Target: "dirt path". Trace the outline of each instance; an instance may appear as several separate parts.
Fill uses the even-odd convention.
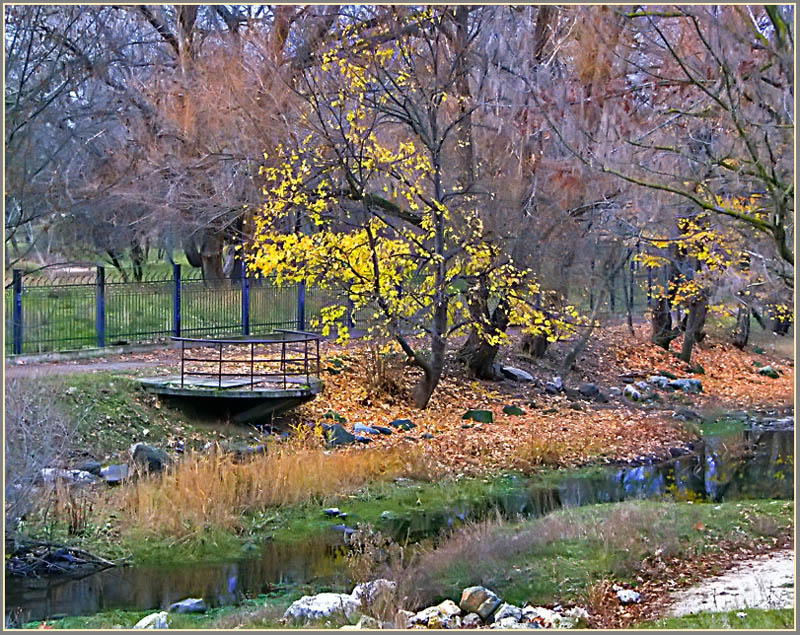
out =
[[[672,595],[671,599],[674,603],[669,610],[670,615],[681,616],[704,611],[723,611],[754,608],[790,608],[794,606],[795,590],[795,554],[793,549],[787,549],[759,556],[743,562],[722,575],[707,579],[699,584]]]
[[[98,371],[125,371],[146,368],[162,367],[170,364],[169,360],[161,361],[133,360],[135,361],[100,361],[92,362],[84,361],[80,363],[72,362],[60,362],[17,365],[7,364],[4,369],[6,378],[33,377],[48,375],[84,373]]]

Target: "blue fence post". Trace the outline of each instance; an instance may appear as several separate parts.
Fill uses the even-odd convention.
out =
[[[181,336],[181,264],[173,264],[173,279],[174,283],[173,290],[173,334],[176,338]]]
[[[97,343],[98,347],[105,347],[106,326],[105,303],[105,270],[103,266],[97,266],[96,289],[96,321]]]
[[[305,281],[300,281],[298,285],[297,312],[297,330],[304,331],[305,329],[305,315],[306,293],[306,285]]]
[[[242,269],[241,282],[241,305],[242,327],[243,335],[247,336],[250,335],[250,282],[247,276],[247,272],[244,261],[241,264]]]
[[[14,268],[12,285],[13,291],[13,307],[12,326],[13,354],[22,354],[23,331],[22,296],[22,271]]]

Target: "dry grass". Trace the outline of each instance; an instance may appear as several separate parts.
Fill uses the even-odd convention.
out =
[[[123,525],[158,534],[181,537],[206,528],[237,531],[242,529],[242,516],[251,511],[272,507],[325,500],[327,496],[348,494],[369,482],[401,476],[420,478],[433,478],[435,471],[428,457],[420,452],[379,450],[355,448],[330,452],[314,446],[313,440],[299,439],[292,442],[271,447],[268,453],[238,463],[231,455],[213,452],[207,455],[193,454],[162,475],[138,480],[123,487],[115,497],[106,499],[111,508],[119,510]]]

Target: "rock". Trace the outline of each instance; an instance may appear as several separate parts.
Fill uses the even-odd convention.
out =
[[[398,419],[390,422],[389,425],[397,429],[400,429],[404,431],[409,431],[416,427],[416,424],[407,419]]]
[[[640,594],[634,590],[626,589],[621,589],[616,591],[616,594],[619,600],[623,604],[638,603],[640,600]]]
[[[127,464],[113,464],[101,469],[101,476],[109,486],[119,485],[120,483],[129,477],[129,468]]]
[[[337,517],[341,515],[341,511],[337,508],[335,507],[331,507],[333,508],[328,508],[323,510],[323,512],[326,516],[333,517]]]
[[[345,429],[341,424],[337,423],[338,424],[323,425],[324,433],[328,447],[336,447],[353,444],[356,440],[356,437]]]
[[[376,579],[356,586],[350,595],[357,601],[370,607],[372,607],[378,603],[388,606],[388,603],[392,601],[396,592],[397,584],[393,581],[385,579]]]
[[[169,629],[168,618],[168,614],[165,610],[160,612],[151,614],[143,618],[132,627],[134,629]]]
[[[497,622],[509,617],[513,618],[516,622],[522,620],[522,609],[514,605],[506,603],[502,603],[494,614],[494,620]]]
[[[359,423],[355,423],[353,427],[354,433],[359,434],[381,434],[378,430],[373,427]]]
[[[476,613],[485,621],[497,608],[501,604],[501,600],[494,592],[481,586],[464,588],[459,605],[462,611],[466,613]]]
[[[188,598],[172,604],[170,604],[168,611],[171,613],[187,614],[192,613],[205,613],[208,608],[206,604],[202,598]]]
[[[673,415],[677,418],[681,418],[687,421],[695,420],[699,421],[702,420],[702,416],[698,413],[684,406],[679,406],[681,407],[676,408]]]
[[[389,435],[393,434],[393,432],[391,428],[375,425],[374,424],[373,428],[380,433],[385,435]]]
[[[542,607],[525,606],[522,610],[523,618],[523,622],[545,628],[572,628],[576,622],[575,618],[568,617],[553,610]]]
[[[493,423],[493,415],[492,411],[488,410],[474,409],[470,409],[462,415],[462,419],[469,420],[473,420],[480,423]]]
[[[462,628],[468,628],[468,629],[481,627],[482,621],[479,615],[473,612],[468,614],[462,618]]]
[[[534,381],[534,377],[526,371],[514,367],[506,366],[501,366],[501,371],[503,376],[514,381],[526,383]]]
[[[335,531],[340,531],[346,536],[348,536],[356,533],[356,529],[349,527],[343,524],[332,525],[331,529]]]
[[[691,378],[683,378],[670,381],[668,387],[688,393],[698,393],[702,392],[702,384],[700,380]]]
[[[70,486],[83,486],[93,484],[98,480],[96,476],[86,471],[74,469],[70,470],[55,468],[45,468],[40,471],[40,480],[46,484],[53,484],[60,481]]]
[[[460,628],[461,622],[459,616],[462,610],[451,600],[446,600],[438,605],[426,608],[419,612],[409,619],[409,626],[422,625],[428,628]]]
[[[285,620],[301,625],[309,622],[333,618],[344,619],[352,623],[356,617],[360,617],[362,608],[361,603],[348,594],[336,593],[322,593],[312,596],[303,596],[288,607],[283,616]]]
[[[362,615],[356,624],[352,626],[347,625],[342,627],[340,630],[375,630],[382,629],[383,627],[382,623],[378,620],[372,617],[366,615]]]
[[[780,375],[776,369],[769,365],[759,368],[758,373],[760,375],[766,376],[771,378],[776,379],[780,377]]]
[[[622,395],[622,389],[618,387],[610,387],[608,391],[610,397],[615,398],[613,397],[618,397]]]
[[[504,414],[516,416],[523,415],[525,414],[525,411],[521,408],[515,405],[507,405],[502,408]]]
[[[648,383],[657,386],[658,388],[665,389],[669,387],[670,379],[662,375],[652,375],[647,379]]]
[[[600,388],[595,384],[586,382],[579,385],[578,390],[582,396],[588,399],[592,399],[597,398],[600,394]]]
[[[395,615],[395,621],[394,625],[396,629],[407,629],[411,625],[410,621],[415,615],[413,612],[401,609],[399,609]]]
[[[433,439],[434,437],[435,436],[431,433],[424,433],[420,435],[421,440],[422,439]]]
[[[491,627],[493,629],[528,629],[529,625],[520,623],[515,617],[508,616],[494,622]]]
[[[385,520],[393,518],[393,514],[390,510],[386,510],[381,513],[380,518]]]
[[[563,382],[561,377],[559,376],[554,376],[551,381],[551,382],[556,388],[556,389],[560,391],[563,390]]]
[[[96,476],[101,476],[101,471],[102,467],[100,463],[93,459],[87,459],[75,466],[75,470],[83,471]]]
[[[372,442],[372,439],[368,437],[360,435],[355,435],[354,439],[356,440],[354,441],[364,444],[368,444]]]
[[[574,618],[577,620],[588,621],[590,617],[589,613],[585,608],[576,606],[571,608],[564,611],[564,615]]]
[[[642,395],[633,385],[629,384],[625,386],[622,394],[626,398],[632,401],[637,402],[641,401],[644,397]]]
[[[139,442],[132,445],[130,449],[130,453],[134,463],[138,465],[146,471],[155,472],[163,471],[169,463],[170,459],[166,452],[158,448]]]

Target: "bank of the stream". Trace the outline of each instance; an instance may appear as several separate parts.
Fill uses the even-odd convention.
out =
[[[203,596],[220,607],[282,588],[287,602],[299,592],[312,592],[309,582],[315,580],[314,591],[347,586],[354,572],[346,555],[355,529],[362,525],[380,533],[374,540],[390,537],[398,546],[421,541],[436,552],[430,539],[493,515],[495,511],[507,519],[541,516],[561,507],[578,507],[607,502],[654,497],[697,502],[695,507],[672,507],[688,514],[718,516],[720,511],[699,501],[767,496],[790,497],[792,484],[793,430],[758,429],[743,431],[741,425],[727,425],[723,436],[710,437],[693,452],[656,465],[593,467],[571,472],[553,471],[528,478],[514,474],[488,479],[462,479],[428,483],[403,479],[369,484],[347,495],[301,505],[265,510],[247,517],[248,531],[238,534],[218,532],[199,537],[203,548],[197,550],[198,535],[193,541],[153,540],[136,545],[138,562],[171,561],[171,567],[141,566],[115,568],[77,582],[57,581],[19,587],[20,593],[7,593],[8,606],[27,607],[29,618],[68,614],[89,614],[124,608],[156,609],[187,596]],[[788,505],[763,502],[725,503],[719,509],[733,509],[740,504],[754,518],[766,518],[758,528],[774,532]],[[577,570],[586,569],[593,562],[600,563],[594,573],[600,576],[604,565],[597,553],[579,546],[569,549]],[[570,587],[556,576],[553,589],[537,596],[546,601],[547,594]],[[325,506],[338,507],[345,517],[324,513]],[[545,571],[536,571],[537,580],[553,578]],[[475,573],[474,558],[467,558],[469,572]],[[206,554],[203,565],[188,562]],[[497,584],[518,599],[501,579]],[[588,531],[584,539],[591,542],[594,532]],[[715,535],[704,531],[698,534],[710,539]],[[523,584],[518,593],[531,593]],[[467,582],[456,577],[455,586]],[[207,561],[213,554],[218,564]],[[714,527],[701,518],[701,525]]]

